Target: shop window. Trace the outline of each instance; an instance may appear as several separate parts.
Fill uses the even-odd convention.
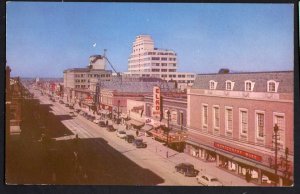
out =
[[[247,138],[248,134],[248,110],[246,109],[240,109],[240,137],[243,138]]]

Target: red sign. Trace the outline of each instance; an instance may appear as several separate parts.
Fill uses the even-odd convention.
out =
[[[155,117],[159,117],[161,112],[160,101],[160,88],[158,86],[154,86],[153,89],[153,109],[152,116]]]
[[[112,107],[101,103],[100,105],[101,109],[108,110],[111,112],[112,111]]]
[[[241,150],[225,145],[215,142],[214,143],[214,147],[227,151],[232,153],[237,154],[250,159],[258,161],[262,161],[262,157],[255,154],[254,154]]]

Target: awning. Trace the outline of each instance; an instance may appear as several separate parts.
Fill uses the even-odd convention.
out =
[[[144,125],[141,129],[141,130],[148,131],[152,129],[154,127],[151,125],[145,124],[147,125]]]
[[[139,121],[134,120],[131,120],[127,122],[130,123],[132,125],[137,126],[135,127],[140,127],[144,125],[144,123]]]
[[[198,147],[200,147],[210,151],[215,152],[216,150],[215,149],[205,145],[194,142],[190,140],[188,140],[184,141],[188,144],[194,145]]]
[[[233,159],[235,157],[233,155],[222,152],[218,151],[214,151],[218,154],[226,157],[229,159]]]

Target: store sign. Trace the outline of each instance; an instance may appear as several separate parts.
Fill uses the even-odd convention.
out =
[[[258,155],[254,154],[241,150],[235,148],[222,144],[215,142],[214,143],[214,147],[224,150],[228,152],[230,152],[247,158],[258,161],[262,161],[262,157]]]
[[[154,86],[153,89],[153,109],[152,116],[155,117],[160,117],[161,111],[161,106],[160,108],[161,103],[160,102],[160,98],[161,92],[159,87],[158,86]]]

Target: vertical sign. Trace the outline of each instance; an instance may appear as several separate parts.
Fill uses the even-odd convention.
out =
[[[159,118],[161,113],[161,106],[160,99],[161,101],[160,95],[161,95],[160,91],[161,92],[159,87],[158,86],[154,86],[153,89],[153,109],[152,116],[155,118]]]

